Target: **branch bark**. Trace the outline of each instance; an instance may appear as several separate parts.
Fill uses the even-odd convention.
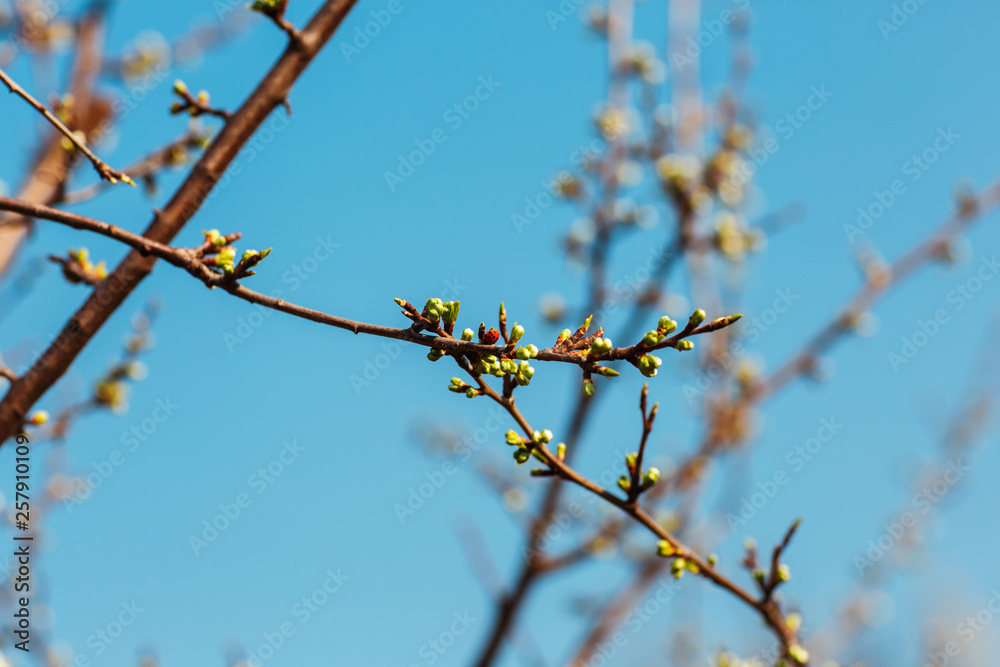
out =
[[[144,236],[158,243],[168,244],[195,214],[245,143],[276,107],[282,105],[294,83],[330,38],[357,0],[327,0],[302,31],[300,39],[291,41],[279,59],[215,139],[163,210],[156,213]],[[29,409],[65,372],[76,357],[125,299],[152,270],[156,258],[132,250],[109,277],[97,286],[83,305],[69,320],[55,340],[28,371],[14,383],[0,405],[0,445],[12,436],[19,427]]]

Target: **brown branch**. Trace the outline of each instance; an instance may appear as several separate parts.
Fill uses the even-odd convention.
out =
[[[0,81],[6,85],[10,92],[20,97],[36,110],[69,140],[71,144],[88,158],[101,178],[113,184],[124,182],[134,186],[135,184],[128,175],[112,168],[93,153],[86,145],[85,140],[67,126],[44,105],[39,102],[12,79],[0,68]]]
[[[769,598],[756,599],[752,594],[719,572],[703,558],[691,550],[640,508],[619,497],[578,473],[549,450],[543,442],[533,443],[534,451],[539,453],[551,470],[562,479],[576,485],[608,502],[660,539],[666,541],[673,549],[672,558],[681,558],[695,566],[698,574],[739,599],[757,612],[779,641],[787,657],[797,644],[796,633],[787,626],[776,602]],[[479,375],[473,372],[472,376],[477,380],[480,392],[504,408],[530,440],[534,431],[529,423],[510,398],[502,396],[485,383]],[[519,585],[528,586],[537,574],[532,574],[526,578],[523,573]],[[791,530],[786,540],[791,537]]]
[[[301,38],[289,44],[282,55],[254,91],[226,124],[164,209],[157,213],[144,234],[150,241],[168,244],[197,211],[245,143],[270,114],[287,96],[293,84],[333,34],[357,0],[327,0],[315,14],[301,34]],[[78,354],[125,299],[152,270],[156,259],[132,251],[109,277],[95,288],[88,299],[70,319],[52,344],[35,363],[11,388],[0,404],[0,444],[14,433],[27,411],[65,372]]]
[[[89,132],[106,120],[107,110],[102,110],[94,97],[95,80],[100,71],[102,59],[106,3],[93,3],[76,24],[76,45],[68,90],[73,98],[75,111],[84,122],[82,129]],[[37,157],[22,185],[18,188],[18,198],[35,202],[50,204],[58,201],[77,159],[63,148],[61,134],[53,130],[36,151]],[[16,252],[28,234],[30,221],[23,218],[10,220],[0,217],[0,275],[4,274],[13,261]]]

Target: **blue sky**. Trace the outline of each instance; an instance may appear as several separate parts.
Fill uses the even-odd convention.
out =
[[[82,506],[52,512],[44,568],[55,617],[54,637],[99,664],[127,665],[142,651],[155,651],[165,664],[219,665],[234,647],[255,647],[288,622],[294,630],[267,665],[340,664],[427,665],[426,642],[458,623],[463,631],[435,665],[468,665],[490,625],[491,602],[460,548],[456,528],[478,524],[499,577],[507,582],[519,566],[521,516],[506,511],[474,470],[491,459],[512,467],[500,428],[450,473],[413,443],[414,424],[432,422],[471,433],[494,424],[485,401],[470,401],[445,391],[453,369],[427,363],[423,352],[269,313],[203,287],[182,272],[160,265],[39,405],[51,410],[84,392],[117,354],[131,317],[152,296],[163,298],[147,380],[135,385],[127,415],[98,415],[77,423],[66,451],[74,471],[87,475],[119,449],[125,459]],[[559,331],[539,318],[538,296],[557,291],[574,307],[583,301],[583,277],[563,259],[559,241],[578,214],[555,203],[518,235],[511,221],[591,137],[590,116],[606,89],[605,48],[574,18],[552,26],[545,13],[559,3],[425,3],[401,0],[401,11],[357,54],[344,47],[388,2],[363,0],[293,91],[291,120],[279,113],[176,242],[194,246],[205,228],[244,232],[242,247],[275,247],[250,285],[308,306],[368,322],[403,324],[391,299],[461,298],[465,326],[494,317],[501,299],[532,341],[548,345]],[[744,313],[762,315],[782,290],[796,295],[795,303],[750,346],[772,369],[817,330],[861,283],[845,228],[899,179],[905,188],[863,237],[892,260],[948,217],[957,186],[983,187],[996,177],[995,40],[1000,10],[988,2],[925,3],[896,31],[879,30],[894,4],[852,2],[751,5],[755,63],[747,101],[780,146],[757,171],[758,215],[798,202],[806,215],[749,262]],[[835,348],[831,382],[797,384],[766,407],[752,451],[729,456],[705,492],[706,507],[726,511],[781,469],[790,482],[717,551],[733,573],[744,536],[769,546],[798,515],[806,520],[788,556],[795,577],[785,594],[817,628],[856,574],[852,559],[882,534],[895,508],[912,504],[906,476],[935,450],[945,421],[960,406],[970,384],[990,379],[980,353],[1000,301],[1000,281],[989,281],[960,307],[950,294],[994,258],[1000,238],[992,215],[970,232],[967,263],[927,269],[879,304],[877,332]],[[932,524],[932,549],[919,571],[889,588],[882,626],[861,648],[900,646],[903,660],[918,660],[922,617],[933,612],[974,613],[991,597],[998,545],[981,518],[1000,501],[990,476],[1000,457],[989,434],[972,454],[964,482],[941,501],[945,519]],[[238,105],[279,52],[284,38],[258,20],[250,30],[208,55],[197,70],[173,72],[142,94],[101,156],[120,167],[183,132],[183,120],[166,115],[175,76],[227,109]],[[659,655],[670,627],[697,612],[708,618],[705,651],[723,644],[749,654],[769,644],[755,617],[702,581],[686,581],[675,601],[629,642],[612,664]],[[547,665],[564,660],[584,629],[573,602],[589,595],[608,596],[628,580],[621,564],[593,563],[539,587],[523,620]],[[0,349],[43,344],[86,295],[50,268],[25,301],[4,287]],[[643,378],[624,372],[598,414],[577,464],[595,477],[639,439],[634,402]],[[649,392],[664,407],[651,446],[655,455],[679,457],[697,442],[692,409],[682,393],[693,369],[676,355],[668,355]],[[109,36],[112,52],[120,52],[139,31],[154,29],[169,38],[217,18],[211,2],[117,2]],[[577,380],[568,370],[541,365],[518,402],[533,424],[564,431]],[[153,201],[121,187],[76,210],[139,232],[182,176],[170,173]],[[0,178],[15,187],[38,122],[16,99],[3,97]],[[113,264],[124,254],[119,245],[41,223],[15,272],[49,252],[82,244]],[[668,231],[662,224],[616,249],[610,268],[613,281],[627,281]],[[893,369],[886,357],[943,308],[949,319],[909,363]],[[638,3],[637,34],[662,49],[667,28],[663,2]],[[788,464],[787,453],[815,436],[825,418],[844,426],[801,471]],[[389,189],[384,173],[438,130],[435,151],[403,182]],[[703,49],[706,93],[718,92],[729,65],[729,47],[719,38]],[[100,657],[90,638],[133,602],[143,611]],[[195,555],[189,539],[233,503],[242,503],[238,519]],[[401,524],[392,508],[423,482],[445,479],[417,513]],[[779,122],[806,102],[817,88],[831,94],[797,130],[782,134]],[[177,406],[133,452],[125,435],[168,403]],[[485,81],[493,88],[465,119],[447,113]],[[914,173],[912,160],[943,134],[952,137],[929,168]],[[302,600],[337,578],[340,587],[305,617]],[[291,0],[290,17],[301,24],[316,4]],[[705,20],[744,3],[706,2]],[[11,72],[43,97],[23,63]],[[975,640],[979,649],[994,641],[987,631]],[[541,484],[523,479],[533,499]],[[357,384],[371,362],[370,385]],[[509,650],[502,665],[522,664]]]

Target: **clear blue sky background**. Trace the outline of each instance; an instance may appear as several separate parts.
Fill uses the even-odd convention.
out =
[[[297,632],[266,665],[429,664],[419,649],[466,610],[476,620],[436,664],[467,665],[488,629],[492,605],[461,551],[455,530],[462,521],[477,521],[505,582],[519,565],[520,528],[474,472],[475,463],[510,459],[500,431],[402,526],[392,508],[443,464],[413,444],[412,424],[432,420],[471,430],[485,425],[488,406],[446,392],[453,369],[409,347],[359,393],[349,380],[382,352],[383,343],[274,314],[232,352],[224,340],[254,308],[202,287],[181,271],[161,265],[95,339],[40,408],[83,394],[117,354],[131,316],[154,294],[165,298],[147,380],[135,386],[128,415],[92,417],[76,425],[68,449],[73,469],[83,474],[122,446],[121,436],[167,398],[180,407],[80,508],[53,512],[44,567],[55,613],[54,637],[94,659],[86,638],[114,620],[122,603],[134,601],[145,611],[95,664],[130,665],[139,651],[154,650],[166,665],[219,665],[233,646],[254,647],[288,620]],[[575,306],[583,297],[580,277],[566,266],[558,243],[576,214],[555,204],[519,236],[509,221],[590,136],[589,117],[606,88],[605,49],[574,18],[551,28],[544,12],[557,3],[402,2],[403,11],[349,63],[340,48],[386,1],[363,0],[293,91],[294,117],[257,155],[238,158],[240,170],[177,239],[194,246],[205,228],[244,232],[244,247],[276,247],[250,285],[306,305],[369,322],[401,324],[393,296],[419,302],[459,285],[464,326],[494,317],[500,299],[537,344],[550,344],[557,330],[540,322],[536,300],[543,292],[560,291]],[[939,129],[952,128],[959,138],[865,235],[891,259],[922,238],[950,213],[957,185],[984,186],[998,174],[995,76],[1000,9],[988,2],[928,2],[886,41],[876,23],[893,12],[890,2],[752,4],[756,63],[749,99],[766,127],[804,103],[815,85],[834,95],[759,171],[760,213],[799,201],[808,213],[798,225],[775,238],[747,272],[745,313],[760,314],[784,288],[801,297],[753,347],[772,368],[815,331],[860,284],[843,226],[902,174],[903,163],[932,144]],[[731,573],[744,536],[771,545],[797,515],[806,521],[789,555],[795,578],[785,593],[817,628],[856,574],[851,559],[881,535],[894,507],[908,504],[907,473],[934,452],[944,422],[962,402],[969,375],[986,382],[989,371],[975,361],[1000,300],[1000,280],[991,281],[959,312],[946,295],[998,250],[995,215],[974,228],[968,264],[925,271],[878,306],[879,331],[835,350],[836,376],[828,385],[799,384],[768,406],[752,455],[733,455],[706,494],[709,507],[725,510],[786,465],[785,453],[815,434],[823,417],[845,427],[753,520],[718,549]],[[998,545],[990,518],[1000,499],[993,477],[1000,450],[978,450],[964,484],[942,502],[948,521],[933,524],[934,551],[919,573],[892,588],[878,639],[861,646],[895,646],[893,665],[917,661],[922,616],[946,608],[963,616],[983,607],[997,584]],[[249,32],[214,52],[193,72],[170,73],[121,124],[116,143],[99,152],[119,167],[181,133],[184,121],[166,114],[175,75],[229,109],[239,104],[280,51],[284,38],[258,21]],[[750,653],[770,643],[754,616],[702,581],[686,581],[683,594],[625,647],[614,664],[652,657],[662,650],[667,628],[698,611],[711,620],[706,651],[723,644]],[[520,628],[531,627],[547,665],[564,660],[584,627],[572,606],[579,596],[612,594],[626,580],[624,568],[597,563],[556,578],[538,590]],[[86,295],[49,269],[28,301],[19,301],[0,326],[3,350],[26,339],[42,345]],[[626,372],[599,414],[578,464],[595,476],[638,439],[634,402],[642,378]],[[119,2],[109,39],[117,53],[142,29],[177,37],[196,19],[215,21],[212,2]],[[663,404],[654,453],[679,457],[697,441],[682,387],[692,369],[668,354],[650,393]],[[565,427],[572,375],[542,365],[519,401],[531,422],[560,433]],[[118,189],[78,210],[138,232],[181,178],[171,174],[152,203],[136,190]],[[15,98],[3,97],[0,176],[15,187],[37,122]],[[52,251],[86,243],[95,255],[117,263],[122,248],[55,225],[40,224],[17,269]],[[911,363],[894,373],[885,356],[942,307],[952,318]],[[407,181],[390,193],[382,174],[439,126],[449,138]],[[244,491],[253,502],[216,541],[195,557],[188,538]],[[613,280],[626,280],[667,233],[662,225],[614,254]],[[502,85],[460,128],[448,127],[442,114],[490,75]],[[350,580],[303,625],[292,607],[339,568]],[[294,438],[305,450],[259,495],[248,479]],[[667,30],[663,2],[643,2],[637,8],[637,34],[661,47]],[[297,289],[281,278],[328,237],[339,246]],[[715,92],[730,63],[725,39],[706,48],[703,72]],[[317,3],[292,0],[289,16],[300,24]],[[734,3],[708,1],[704,16],[712,18]],[[14,70],[37,94],[26,67]],[[0,469],[11,470],[11,451],[4,449]],[[520,664],[509,650],[503,665]]]

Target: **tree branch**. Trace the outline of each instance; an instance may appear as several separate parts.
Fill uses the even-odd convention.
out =
[[[169,243],[197,211],[245,143],[276,107],[282,104],[293,84],[334,33],[357,0],[326,0],[301,33],[301,39],[293,41],[253,92],[225,125],[164,209],[156,214],[143,236],[158,243]],[[65,372],[74,359],[127,297],[152,270],[155,259],[132,251],[107,279],[97,286],[88,299],[70,319],[52,344],[35,363],[10,389],[0,404],[0,444],[11,437],[22,423],[27,411]]]

